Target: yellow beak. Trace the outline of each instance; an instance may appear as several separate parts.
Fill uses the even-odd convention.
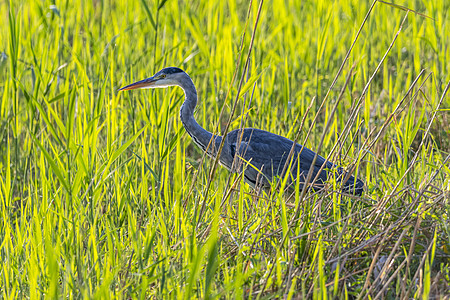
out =
[[[152,77],[130,84],[119,89],[119,91],[126,90],[138,89],[143,88],[148,88],[152,86],[157,80],[156,80]]]

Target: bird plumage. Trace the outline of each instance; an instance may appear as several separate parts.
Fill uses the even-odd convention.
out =
[[[281,176],[293,143],[293,141],[279,135],[259,129],[249,128],[232,130],[227,134],[222,151],[219,158],[219,162],[232,172],[244,172],[244,180],[253,187],[257,185],[268,186],[277,176]],[[222,140],[221,136],[215,135],[201,127],[196,121],[193,114],[197,103],[197,92],[194,84],[188,74],[179,68],[169,67],[161,70],[151,77],[131,84],[120,89],[125,90],[140,88],[157,88],[171,86],[179,86],[185,91],[185,100],[180,109],[180,117],[183,125],[195,144],[212,157],[216,157]],[[318,154],[313,169],[313,179],[319,174],[314,186],[317,190],[329,179],[329,174],[334,172],[339,183],[346,177],[349,177],[341,189],[345,192],[357,195],[361,195],[364,189],[364,183],[353,176],[348,176],[342,168],[335,165]],[[313,151],[296,143],[294,150],[287,184],[291,186],[299,179],[300,190],[304,188],[304,183],[315,155]]]

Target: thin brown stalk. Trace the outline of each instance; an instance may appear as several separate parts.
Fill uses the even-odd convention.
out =
[[[450,81],[449,81],[443,93],[431,119],[428,125],[424,135],[417,149],[421,149],[424,143],[428,136],[432,125],[437,115],[448,90],[450,86]],[[410,164],[410,165],[403,175],[400,180],[398,180],[396,185],[393,189],[391,193],[386,199],[386,200],[378,205],[381,207],[383,206],[385,202],[389,201],[392,197],[391,195],[392,195],[409,172],[410,172],[416,161],[420,152],[421,151],[416,151],[416,152]]]
[[[217,154],[212,167],[210,173],[207,185],[205,189],[204,196],[204,201],[202,204],[198,218],[196,222],[197,226],[198,227],[206,205],[207,197],[219,160],[221,152],[223,148],[230,125],[236,109],[239,98],[239,94],[242,87],[245,75],[245,70],[247,70],[249,63],[257,28],[259,21],[262,6],[264,1],[261,0],[256,17],[251,39],[247,56],[242,75],[238,86],[237,93],[230,115],[223,134],[222,140],[219,147]],[[250,1],[249,12],[252,4]]]
[[[406,262],[406,258],[398,267],[397,266],[394,272],[389,278],[383,286],[375,297],[374,300],[379,299],[383,296],[383,294],[390,285],[390,284],[395,277],[397,276],[398,272],[402,269]]]
[[[367,274],[366,276],[366,280],[363,288],[362,291],[366,291],[369,285],[370,279],[371,276],[376,264],[378,258],[381,252],[385,245],[384,244],[385,241],[388,236],[387,234],[385,235],[384,235],[378,246],[374,256],[373,258]],[[360,294],[358,298],[359,299],[361,298],[362,294]]]
[[[384,263],[383,267],[379,274],[379,275],[374,281],[367,292],[367,295],[370,295],[371,291],[375,288],[378,281],[382,281],[387,273],[389,265],[393,262],[393,258],[399,246],[402,241],[404,236],[407,232],[409,229],[408,227],[404,229],[400,235],[400,236],[391,251],[391,252],[388,257]]]
[[[362,104],[366,94],[375,76],[378,72],[392,48],[399,35],[408,16],[408,11],[400,24],[399,28],[385,53],[374,71],[366,84],[357,102],[355,109],[351,111],[351,114],[343,130],[344,134],[343,140],[346,140],[352,126],[356,119],[356,116]],[[341,148],[340,150],[337,152],[341,152]]]
[[[410,282],[411,282],[410,286],[405,295],[405,298],[403,299],[408,299],[410,294],[412,290],[415,285],[416,280],[422,270],[424,264],[426,259],[427,259],[429,252],[430,252],[434,242],[433,243],[433,239],[428,246],[427,250],[426,250],[418,267],[415,274],[411,280]]]

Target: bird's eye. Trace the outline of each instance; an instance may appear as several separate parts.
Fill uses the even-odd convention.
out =
[[[166,76],[167,75],[164,74],[160,75],[160,78],[165,78]]]

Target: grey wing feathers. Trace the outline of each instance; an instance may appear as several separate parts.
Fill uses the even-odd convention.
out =
[[[238,154],[239,160],[234,161],[240,166],[235,166],[234,170],[239,172],[245,169],[244,178],[250,185],[254,186],[258,183],[264,185],[273,180],[274,176],[279,176],[282,172],[293,143],[293,141],[278,135],[262,130],[250,128],[246,128],[243,132],[240,130],[234,130],[227,135],[227,143],[230,147],[229,152],[230,158],[234,157]],[[302,188],[310,167],[315,155],[315,153],[309,149],[298,144],[296,144],[293,155],[294,159],[291,168],[291,177],[290,184],[298,179],[296,174],[300,174],[300,188]],[[318,178],[316,184],[320,186],[327,180],[327,169],[332,169],[337,167],[318,154],[314,167],[313,179],[316,175],[324,163],[325,165]],[[361,193],[364,185],[359,179],[355,184],[357,188],[361,188]],[[338,173],[343,173],[341,168],[337,168]],[[353,176],[346,183],[346,187],[352,180]],[[295,159],[299,156],[299,162]],[[300,167],[299,171],[296,169]]]

